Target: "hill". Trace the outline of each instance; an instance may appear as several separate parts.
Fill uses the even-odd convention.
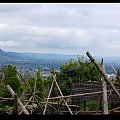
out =
[[[22,53],[12,52],[6,52],[1,49],[0,50],[0,61],[11,61],[22,60],[26,60],[30,59],[30,57],[26,55],[20,54]]]
[[[60,64],[64,62],[67,62],[70,58],[76,60],[77,60],[78,56],[76,55],[70,55],[56,54],[52,54],[36,53],[20,53],[16,52],[4,51],[1,49],[0,50],[0,65],[10,64],[14,64],[19,67],[36,68],[40,66],[41,65],[44,67],[42,68],[55,67],[53,68],[58,69],[60,68]],[[110,67],[111,63],[115,68],[119,68],[120,64],[120,57],[106,57],[94,56],[96,60],[101,61],[102,57],[104,60],[105,66],[107,71],[109,72],[107,73],[111,73],[112,71],[112,69]],[[86,59],[88,59],[88,57],[86,56],[83,57]]]

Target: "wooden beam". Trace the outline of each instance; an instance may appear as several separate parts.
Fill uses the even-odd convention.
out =
[[[80,96],[84,96],[96,94],[100,94],[104,92],[103,91],[99,91],[97,92],[93,92],[80,94],[69,95],[65,96],[61,96],[49,98],[44,98],[47,99],[51,100],[54,99],[58,99],[67,98]],[[111,90],[107,90],[107,92],[110,92]],[[118,88],[117,90],[119,90]],[[114,90],[112,90],[112,91],[113,91]]]
[[[13,100],[15,98],[8,98],[0,97],[0,99],[5,100]]]
[[[24,105],[22,103],[18,97],[18,103],[20,107],[24,113],[25,114],[29,114],[29,113],[26,109]],[[7,88],[10,93],[11,93],[12,97],[14,97],[15,93],[9,85],[7,85]]]
[[[120,99],[120,94],[119,93],[115,87],[112,83],[107,77],[105,73],[105,71],[104,73],[101,67],[100,67],[96,61],[89,52],[86,52],[87,55],[96,67],[104,78],[105,81],[110,85],[113,90],[117,95]]]
[[[113,112],[112,111],[120,109],[120,106],[111,110],[109,110],[109,112]]]

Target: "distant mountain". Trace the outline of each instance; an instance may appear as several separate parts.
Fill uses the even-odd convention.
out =
[[[23,54],[22,53],[12,52],[7,52],[7,54],[8,54],[14,58],[17,59],[26,60],[31,59],[31,57]]]
[[[49,61],[47,60],[54,61],[58,61],[56,62],[63,61],[69,61],[67,60],[72,59],[77,60],[78,56],[76,55],[72,55],[56,54],[52,54],[36,53],[21,53],[15,52],[3,51],[1,48],[0,50],[0,61],[4,60],[7,61],[23,60],[42,60]],[[103,58],[105,63],[115,63],[120,64],[120,57],[107,57],[93,56],[95,59],[101,61],[102,57]],[[90,59],[86,56],[84,56],[85,59]],[[83,56],[82,54],[81,56]]]
[[[68,62],[71,59],[77,60],[78,56],[76,55],[70,55],[56,54],[52,54],[36,53],[21,53],[15,52],[3,51],[1,48],[0,50],[0,65],[7,64],[16,64],[14,65],[19,66],[26,67],[26,66],[30,68],[35,68],[41,65],[45,68],[52,67],[57,68],[55,69],[59,69],[60,68],[60,64],[64,62]],[[104,63],[106,68],[111,72],[112,72],[111,67],[110,69],[110,65],[112,65],[117,68],[119,68],[120,64],[120,57],[107,57],[93,56],[97,61],[101,61],[102,57],[104,59]],[[86,54],[86,56],[83,57],[88,60],[89,60],[89,59]],[[81,56],[83,56],[82,54]]]
[[[12,59],[13,61],[13,57],[14,56],[12,56],[6,52],[4,52],[1,48],[0,50],[0,61],[9,60],[11,60]]]
[[[12,61],[21,60],[30,59],[30,57],[26,55],[20,54],[22,53],[10,52],[6,52],[1,49],[0,50],[0,61]]]
[[[71,55],[57,54],[52,54],[38,53],[21,53],[28,56],[34,59],[45,60],[59,61],[65,61],[71,59],[77,60],[78,56],[76,55]]]

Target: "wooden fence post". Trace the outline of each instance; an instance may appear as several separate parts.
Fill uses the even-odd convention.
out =
[[[86,100],[84,100],[84,111],[86,111]]]
[[[120,75],[120,72],[118,68],[117,79],[119,83],[119,93],[120,91],[120,77],[119,79]]]
[[[108,114],[108,106],[107,93],[107,88],[106,83],[103,77],[101,77],[102,84],[103,92],[103,114]],[[101,67],[102,67],[104,74],[105,72],[105,68],[103,64],[103,58],[101,62]]]
[[[100,93],[100,111],[102,111],[102,98]]]
[[[17,94],[14,94],[14,114],[17,114],[18,116],[18,98]]]
[[[49,91],[48,97],[46,98],[50,98],[50,97],[52,90],[55,80],[56,79],[53,79],[51,87]],[[45,114],[47,107],[49,99],[47,99],[44,110],[43,111],[43,116]]]

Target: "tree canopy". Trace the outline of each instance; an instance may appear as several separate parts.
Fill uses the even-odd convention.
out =
[[[62,64],[61,63],[60,72],[56,72],[57,77],[57,81],[59,84],[61,89],[65,96],[66,95],[71,94],[72,83],[89,82],[96,82],[98,81],[100,76],[99,73],[99,72],[94,65],[87,60],[83,59],[85,58],[81,56],[80,55],[76,61],[72,59],[69,60],[69,61]]]
[[[17,74],[17,70],[16,66],[12,65],[8,65],[4,75],[4,81],[3,81],[5,85],[10,85],[15,92],[18,93],[20,92],[20,81]]]

